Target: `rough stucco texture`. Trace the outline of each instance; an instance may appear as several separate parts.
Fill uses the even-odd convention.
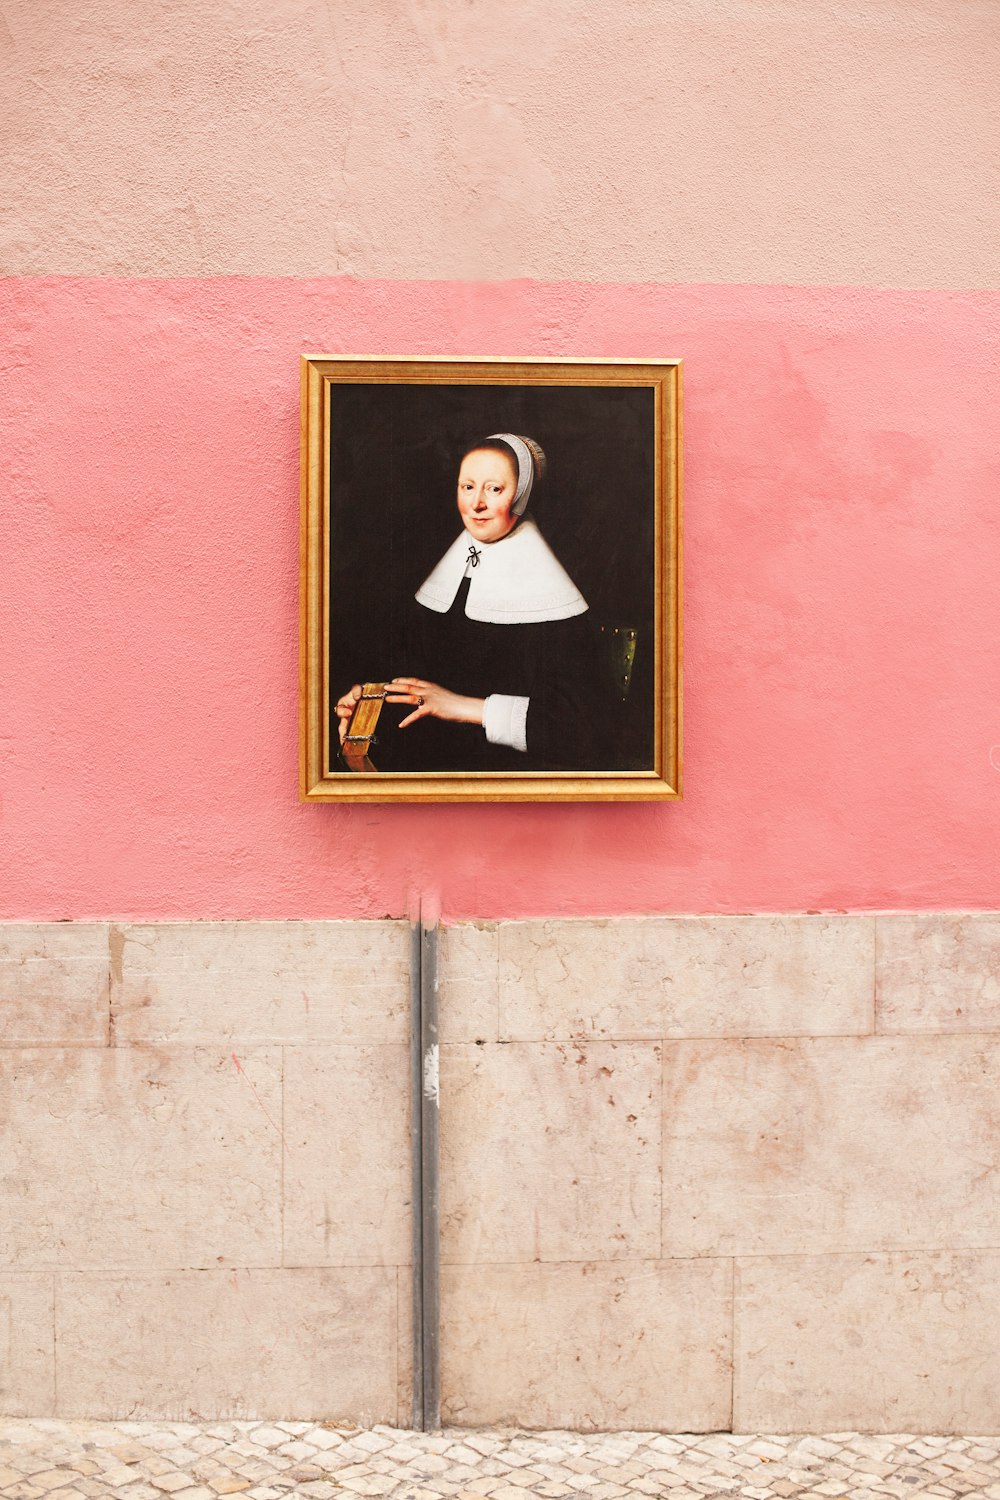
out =
[[[537,279],[996,287],[1000,216],[995,142],[1000,124],[1000,31],[995,0],[579,0],[213,0],[86,0],[12,0],[0,26],[8,219],[0,232],[0,269],[11,273],[351,275],[388,278]]]
[[[2,437],[8,506],[0,568],[5,640],[0,662],[1,909],[6,917],[371,916],[403,912],[416,891],[439,897],[446,915],[1000,905],[1000,658],[996,650],[1000,297],[987,293],[705,287],[482,285],[243,279],[152,281],[38,279],[0,283],[9,354]],[[298,408],[296,353],[323,350],[687,355],[686,800],[665,806],[329,808],[296,802]]]

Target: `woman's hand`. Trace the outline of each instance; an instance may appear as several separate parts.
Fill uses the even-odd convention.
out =
[[[485,699],[460,696],[434,683],[408,677],[396,677],[388,686],[387,702],[415,705],[415,711],[401,721],[399,728],[403,728],[425,717],[431,716],[447,721],[482,725],[485,706]]]
[[[338,727],[340,743],[344,743],[353,711],[362,694],[362,688],[360,684],[356,684],[336,702],[335,711],[339,721]]]

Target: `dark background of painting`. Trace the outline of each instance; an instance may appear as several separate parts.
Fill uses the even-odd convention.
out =
[[[494,432],[510,431],[536,438],[548,457],[547,475],[533,492],[527,510],[586,599],[594,624],[633,626],[639,631],[635,666],[621,731],[631,765],[652,766],[654,610],[654,393],[649,387],[451,386],[417,384],[331,385],[330,391],[331,514],[330,519],[331,704],[355,681],[382,680],[407,673],[406,642],[416,589],[462,529],[455,502],[460,457],[475,442]],[[331,748],[336,744],[335,719],[331,728]]]

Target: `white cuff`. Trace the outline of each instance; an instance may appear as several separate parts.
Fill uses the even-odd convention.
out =
[[[504,745],[522,752],[527,752],[526,725],[529,697],[494,694],[485,699],[483,723],[487,739],[490,743]]]

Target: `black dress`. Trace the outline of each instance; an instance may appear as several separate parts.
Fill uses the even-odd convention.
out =
[[[420,677],[461,695],[484,698],[493,693],[527,698],[526,752],[488,742],[483,726],[451,723],[427,717],[400,731],[396,726],[412,710],[409,706],[385,705],[379,727],[378,746],[371,755],[380,771],[580,771],[610,769],[612,762],[610,748],[615,692],[610,669],[588,612],[566,619],[527,623],[497,624],[470,619],[465,612],[471,578],[465,577],[448,612],[439,613],[414,602],[405,647],[394,675]]]

